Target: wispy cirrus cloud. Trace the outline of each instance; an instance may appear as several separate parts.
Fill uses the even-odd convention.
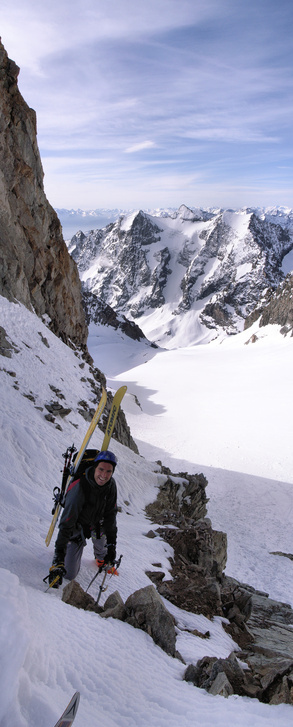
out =
[[[219,204],[214,194],[227,190],[227,206],[233,204],[228,198],[231,189],[237,190],[240,204],[246,204],[248,186],[258,193],[254,204],[263,203],[272,189],[288,190],[285,205],[291,198],[293,182],[287,168],[287,161],[293,154],[292,129],[293,101],[292,4],[287,0],[281,0],[276,7],[275,0],[235,0],[179,0],[149,0],[147,4],[129,0],[80,0],[52,0],[46,4],[35,0],[2,0],[0,13],[2,40],[10,56],[21,68],[19,83],[25,101],[37,111],[38,139],[51,203],[58,208],[64,206],[70,189],[72,200],[69,207],[98,207],[100,195],[108,206],[125,206],[125,195],[129,195],[129,207],[138,206],[134,200],[145,195],[144,206],[161,206],[162,199],[172,195],[172,207],[178,186],[178,205],[183,201],[182,194],[197,194],[196,189],[211,190],[210,206]]]
[[[157,145],[153,141],[147,140],[146,140],[132,145],[126,149],[125,148],[125,153],[130,154],[142,151],[153,148]]]

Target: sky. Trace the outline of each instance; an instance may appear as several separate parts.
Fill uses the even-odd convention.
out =
[[[292,32],[293,8],[291,0],[164,0],[74,0],[51,0],[43,4],[36,0],[2,0],[0,14],[1,40],[9,56],[20,66],[19,87],[26,101],[37,113],[39,147],[45,174],[45,192],[53,207],[70,209],[179,207],[182,203],[192,206],[230,207],[280,205],[292,206],[293,106],[293,45]]]
[[[46,592],[43,581],[53,558],[55,533],[48,549],[44,544],[51,518],[52,488],[60,483],[64,450],[73,442],[79,447],[88,426],[79,412],[81,399],[93,406],[96,399],[90,386],[90,365],[80,368],[80,356],[55,336],[33,312],[0,296],[1,323],[14,346],[10,358],[0,357],[0,406],[1,494],[0,527],[1,565],[0,574],[0,727],[53,727],[75,690],[82,695],[74,726],[99,725],[106,727],[194,727],[195,721],[203,727],[292,727],[292,705],[271,706],[246,697],[215,697],[182,680],[187,665],[205,656],[227,657],[237,646],[223,628],[219,615],[212,620],[179,609],[164,599],[165,605],[176,620],[176,646],[186,664],[162,651],[146,633],[120,621],[77,609],[61,601],[62,589]],[[108,348],[98,326],[88,341],[97,366],[102,356],[109,387],[118,389],[124,377],[129,388],[121,404],[140,450],[140,456],[112,439],[111,446],[119,461],[115,472],[119,503],[117,553],[123,555],[118,576],[108,581],[108,590],[101,595],[101,605],[117,589],[124,601],[137,589],[151,585],[146,570],[163,570],[170,579],[171,547],[159,536],[147,538],[149,530],[158,528],[145,517],[144,507],[155,499],[160,484],[164,481],[155,460],[159,459],[174,472],[203,472],[207,478],[208,515],[214,529],[226,532],[228,540],[227,574],[293,606],[292,561],[271,552],[292,553],[292,418],[289,403],[292,390],[292,338],[283,338],[277,325],[258,330],[259,341],[246,347],[243,333],[219,345],[213,344],[157,354],[140,366],[143,345],[107,328]],[[77,579],[85,591],[96,572],[91,543],[87,543]],[[59,391],[70,413],[54,424],[45,419],[45,406]],[[126,370],[109,381],[113,368],[113,345]],[[103,433],[96,429],[90,445],[97,448],[102,444]],[[99,580],[88,589],[91,596],[98,598]],[[207,640],[192,633],[195,629],[202,633],[211,632]],[[129,346],[132,351],[133,369],[129,370]],[[277,379],[277,387],[271,392],[271,382]],[[184,484],[182,476],[174,481]]]

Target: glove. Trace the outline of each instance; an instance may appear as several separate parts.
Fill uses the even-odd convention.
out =
[[[107,573],[113,575],[117,575],[118,577],[119,573],[117,569],[116,569],[114,565],[110,565],[109,563],[110,566],[107,571]]]
[[[115,545],[111,544],[108,547],[107,555],[105,557],[105,563],[113,564],[116,558],[116,549]]]
[[[100,559],[96,558],[95,561],[96,559],[96,563],[99,569],[101,568],[101,570],[104,564],[104,559]]]

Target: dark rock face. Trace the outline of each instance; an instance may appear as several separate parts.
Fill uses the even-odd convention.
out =
[[[221,572],[220,563],[226,560],[226,551],[227,541],[225,533],[214,533],[208,520],[202,520],[190,527],[181,528],[177,530],[167,528],[157,530],[162,536],[174,549],[174,561],[172,565],[172,580],[166,580],[157,585],[159,593],[180,608],[196,613],[200,613],[210,618],[214,615],[223,615],[219,577]],[[217,555],[214,546],[214,537],[222,537],[222,552],[220,561],[216,559],[220,551],[217,547]]]
[[[289,605],[273,601],[267,594],[260,592],[225,575],[227,544],[226,534],[212,530],[210,521],[204,517],[206,513],[205,487],[207,483],[201,475],[192,476],[192,496],[186,497],[190,484],[188,475],[179,475],[187,478],[186,486],[167,470],[162,468],[169,477],[161,487],[156,502],[147,507],[147,514],[162,526],[149,532],[147,537],[152,537],[157,533],[173,547],[174,554],[171,564],[172,580],[164,580],[165,573],[157,570],[146,573],[156,585],[159,593],[180,608],[212,618],[216,614],[224,617],[229,621],[223,625],[240,650],[231,653],[228,659],[218,659],[214,657],[205,657],[196,664],[189,665],[186,670],[185,679],[213,694],[219,694],[226,697],[233,694],[258,698],[262,702],[273,704],[286,703],[293,704],[293,611]],[[245,669],[240,663],[247,663]]]
[[[192,683],[197,686],[205,689],[211,693],[220,694],[223,696],[228,696],[234,693],[238,694],[242,696],[247,695],[243,685],[245,680],[245,672],[240,666],[234,654],[225,659],[218,659],[214,657],[204,657],[198,662],[196,666],[190,665],[186,670],[184,680]]]
[[[276,290],[269,289],[265,299],[261,305],[257,307],[249,317],[245,320],[245,329],[249,328],[252,323],[260,317],[259,323],[260,327],[270,324],[276,324],[282,326],[281,333],[287,335],[288,333],[293,334],[293,275],[289,274]]]
[[[50,320],[49,324],[52,331],[67,343],[72,342],[81,348],[86,346],[87,330],[82,304],[80,282],[76,265],[69,255],[62,236],[62,228],[55,212],[46,199],[43,186],[43,171],[37,144],[35,112],[27,106],[18,89],[17,80],[19,70],[15,63],[9,59],[3,45],[0,43],[0,189],[0,294],[11,300],[17,300],[41,316],[46,315]]]
[[[176,475],[172,475],[170,469],[161,465],[161,471],[166,477],[165,482],[160,486],[156,500],[146,507],[146,513],[153,521],[162,524],[176,522],[176,524],[185,524],[185,517],[196,521],[202,518],[207,514],[206,505],[208,501],[205,491],[208,483],[203,474],[190,475],[187,473],[180,473]]]
[[[14,352],[18,353],[18,349],[17,346],[10,341],[7,337],[7,335],[5,330],[1,325],[0,327],[0,355],[8,358],[12,358],[13,351]]]
[[[174,548],[174,557],[172,561],[172,580],[162,580],[165,574],[158,577],[158,571],[148,572],[148,576],[156,583],[159,593],[180,608],[210,617],[216,614],[223,615],[220,587],[220,581],[227,557],[227,539],[224,533],[213,531],[209,520],[205,518],[207,498],[205,492],[207,481],[202,474],[191,476],[184,472],[173,476],[167,468],[162,468],[166,476],[166,481],[161,486],[156,501],[146,507],[147,515],[155,522],[163,526],[155,530]]]
[[[237,599],[227,607],[226,617],[231,621],[225,628],[243,648],[231,654],[228,659],[218,659],[214,657],[204,657],[195,665],[189,665],[185,673],[185,679],[213,694],[220,694],[227,697],[232,694],[254,697],[265,703],[274,704],[286,703],[293,704],[293,611],[289,605],[280,603],[268,598],[267,594],[259,592],[246,585],[242,585],[234,581],[235,594],[238,592],[238,607]],[[232,579],[228,580],[231,594]],[[238,662],[247,663],[244,669]],[[241,613],[241,591],[243,611]]]
[[[137,591],[128,598],[125,604],[127,622],[136,628],[140,628],[145,631],[153,638],[154,642],[170,655],[175,657],[175,652],[176,636],[174,622],[172,617],[163,604],[162,600],[153,586],[148,586]]]
[[[158,225],[152,223],[147,215],[140,211],[135,217],[131,226],[131,235],[134,245],[139,245],[143,239],[143,245],[151,245],[156,242],[160,237],[160,229]]]
[[[93,322],[111,326],[116,330],[119,329],[131,339],[139,341],[144,340],[147,344],[147,340],[139,326],[134,322],[129,320],[123,315],[118,316],[114,309],[91,292],[83,288],[83,303],[86,315],[87,323]],[[153,348],[157,348],[156,344],[148,343]]]
[[[73,605],[77,608],[87,610],[94,610],[95,599],[89,594],[85,592],[77,581],[71,580],[64,588],[62,594],[62,601],[71,605]]]

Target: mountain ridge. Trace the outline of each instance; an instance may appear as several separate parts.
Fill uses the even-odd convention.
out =
[[[257,307],[265,303],[268,290],[275,290],[286,276],[282,268],[285,259],[293,249],[293,212],[286,208],[268,208],[266,213],[262,210],[203,210],[182,205],[178,210],[154,216],[142,210],[123,215],[102,229],[92,230],[87,234],[80,231],[73,236],[68,248],[78,267],[84,289],[96,295],[100,300],[139,325],[146,337],[158,345],[169,348],[209,341],[216,337],[234,334],[243,329],[245,320]]]

